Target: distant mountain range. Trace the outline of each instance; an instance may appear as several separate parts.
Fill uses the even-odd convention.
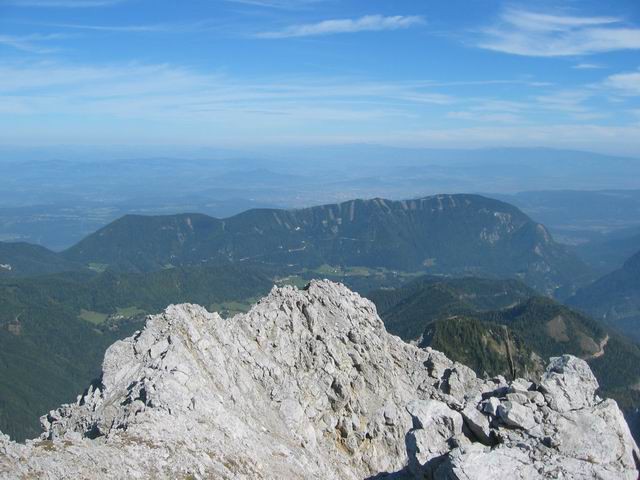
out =
[[[554,242],[545,228],[509,204],[476,195],[438,195],[414,200],[392,201],[381,199],[361,200],[297,210],[256,209],[225,219],[218,219],[199,214],[186,214],[154,217],[126,216],[101,229],[61,254],[65,260],[89,266],[99,265],[122,271],[151,271],[174,266],[250,262],[306,268],[327,265],[372,267],[406,271],[422,271],[439,274],[517,277],[544,293],[552,293],[561,288],[569,290],[589,276],[588,268],[564,247]]]
[[[263,148],[256,152],[154,148],[142,149],[94,148],[70,149],[62,147],[22,149],[0,147],[0,177],[3,181],[0,197],[0,240],[36,243],[58,251],[70,247],[91,232],[126,214],[159,215],[192,212],[223,218],[251,208],[300,208],[358,198],[380,197],[394,199],[417,198],[442,192],[466,192],[481,193],[514,204],[537,221],[547,226],[558,241],[585,239],[601,230],[620,228],[637,219],[639,160],[586,152],[539,148],[430,149],[395,148],[378,145],[338,145],[333,147]]]
[[[624,262],[623,267],[601,278],[593,283],[579,290],[576,295],[567,300],[568,303],[583,310],[640,342],[640,251]]]

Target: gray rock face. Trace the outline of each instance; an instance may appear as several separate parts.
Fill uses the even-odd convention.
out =
[[[553,408],[559,411],[564,412],[583,408],[594,403],[595,393],[599,386],[597,380],[586,363],[574,357],[566,355],[560,357],[552,358],[544,375],[541,382],[541,391],[546,393]]]
[[[451,479],[536,478],[637,478],[635,460],[638,452],[616,403],[595,397],[596,384],[585,362],[568,356],[553,360],[539,387],[523,381],[480,380],[466,367],[451,361],[438,351],[416,348],[387,333],[372,304],[339,284],[312,281],[307,289],[276,288],[247,313],[226,320],[195,305],[170,306],[163,314],[150,317],[144,330],[111,346],[105,354],[102,376],[73,404],[64,406],[42,417],[43,435],[21,446],[0,433],[0,478],[69,478],[364,479],[388,472],[404,478]]]

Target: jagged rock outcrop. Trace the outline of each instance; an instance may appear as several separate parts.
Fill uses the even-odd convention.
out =
[[[0,435],[0,478],[159,478],[334,479],[397,478],[467,479],[518,478],[636,478],[637,449],[616,403],[596,397],[597,382],[584,361],[568,356],[553,359],[539,386],[520,379],[509,383],[503,378],[480,380],[468,367],[452,362],[436,350],[416,348],[387,333],[372,304],[339,284],[313,281],[304,291],[289,287],[275,289],[247,313],[226,320],[195,305],[170,306],[163,314],[150,317],[144,330],[111,346],[105,355],[102,377],[71,405],[65,405],[42,418],[43,436],[21,446]]]

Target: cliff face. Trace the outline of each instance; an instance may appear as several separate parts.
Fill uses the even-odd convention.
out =
[[[595,394],[598,384],[585,362],[569,356],[553,358],[539,386],[520,380],[508,383],[502,378],[479,380],[468,367],[452,362],[436,350],[416,348],[387,333],[372,304],[339,284],[313,281],[304,291],[288,287],[275,289],[248,313],[226,320],[195,305],[170,306],[163,314],[150,317],[144,330],[110,347],[105,356],[102,376],[76,401],[42,417],[43,436],[24,445],[14,443],[0,433],[0,478],[224,478],[271,479],[280,478],[365,479],[388,473],[397,478],[466,479],[515,478],[636,478],[637,448],[614,401],[599,399]]]

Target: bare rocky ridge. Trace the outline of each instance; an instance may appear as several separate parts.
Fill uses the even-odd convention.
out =
[[[102,377],[71,405],[65,405],[42,418],[43,436],[21,445],[0,434],[0,478],[159,478],[336,479],[395,478],[462,479],[524,478],[636,479],[638,451],[616,402],[596,397],[597,381],[584,361],[568,356],[553,359],[538,386],[524,380],[478,379],[468,367],[452,362],[436,350],[416,348],[387,333],[372,304],[341,285],[325,281],[311,283],[304,291],[289,287],[275,289],[247,313],[226,320],[195,305],[170,306],[163,314],[150,317],[144,330],[111,346],[105,355]]]

